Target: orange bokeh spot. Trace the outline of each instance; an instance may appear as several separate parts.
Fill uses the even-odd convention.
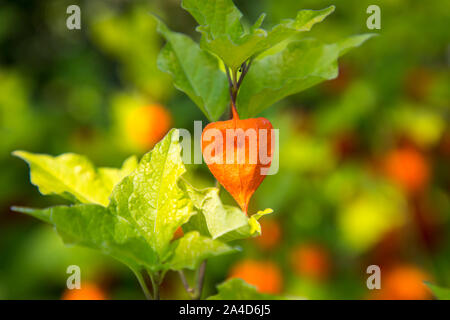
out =
[[[184,233],[181,227],[178,227],[175,232],[172,240],[176,240],[184,236]]]
[[[331,270],[331,263],[328,251],[320,245],[314,244],[309,244],[307,245],[302,245],[294,249],[291,254],[291,263],[294,270],[299,276],[305,277],[317,280],[322,280],[326,279],[329,275]]]
[[[418,192],[424,189],[428,182],[430,173],[429,170],[429,166],[423,154],[412,148],[403,148],[392,151],[388,154],[385,160],[385,171],[388,177],[394,181],[407,191],[413,193]]]
[[[107,299],[106,295],[102,289],[95,284],[91,283],[81,283],[81,289],[66,289],[63,294],[61,298],[63,300],[105,300]]]
[[[262,249],[266,250],[270,250],[276,248],[279,244],[281,240],[282,231],[279,222],[273,219],[269,220],[264,220],[260,221],[262,233],[259,237],[255,238],[257,245]]]
[[[256,287],[260,293],[265,293],[276,294],[281,292],[282,288],[282,274],[280,268],[275,263],[268,261],[244,260],[239,262],[232,267],[228,278],[239,278]]]
[[[131,140],[141,149],[145,151],[153,147],[157,142],[161,140],[170,128],[172,121],[170,113],[163,107],[157,104],[150,105],[139,107],[132,110],[128,115],[126,121],[126,130]]]
[[[423,282],[430,280],[430,276],[425,272],[417,267],[410,265],[401,264],[389,268],[385,273],[381,267],[381,290],[374,290],[370,299],[387,300],[425,300],[433,298],[431,292]]]

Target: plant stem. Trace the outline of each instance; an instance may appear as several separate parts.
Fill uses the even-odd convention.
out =
[[[181,279],[181,280],[186,291],[189,295],[192,300],[194,293],[194,289],[190,287],[190,286],[183,271],[181,270],[179,271],[179,275]]]
[[[160,285],[161,281],[160,277],[160,273],[155,273],[157,274],[149,274],[152,284],[153,290],[153,294],[154,300],[160,300]]]
[[[203,261],[199,268],[197,272],[197,284],[196,288],[192,288],[189,284],[183,271],[179,270],[179,275],[186,291],[192,300],[199,300],[201,297],[203,289],[205,273],[206,269],[206,261],[207,260]]]
[[[195,298],[195,300],[200,300],[203,289],[204,281],[206,270],[206,264],[207,260],[203,261],[201,265],[200,265],[197,282],[197,292]]]
[[[160,289],[159,285],[156,285],[154,288],[154,294],[155,300],[160,300]]]
[[[252,58],[251,58],[243,63],[242,64],[240,68],[241,72],[241,73],[238,78],[237,70],[232,70],[232,75],[229,67],[225,66],[226,73],[229,85],[229,90],[231,101],[232,106],[235,106],[238,92],[243,80],[249,69],[253,60]]]
[[[254,59],[250,59],[242,64],[241,69],[242,71],[236,86],[239,91],[239,89],[240,87],[244,78],[248,71],[250,67],[253,60]]]
[[[234,84],[232,79],[231,76],[229,68],[226,66],[225,66],[227,77],[229,85],[229,91],[231,100],[233,101],[234,91]]]
[[[153,298],[148,288],[144,278],[140,271],[135,271],[137,270],[132,269],[142,289],[147,300],[153,300]]]

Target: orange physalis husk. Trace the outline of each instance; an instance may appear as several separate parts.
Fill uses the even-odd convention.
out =
[[[273,134],[273,127],[269,120],[261,117],[260,118],[240,119],[233,104],[232,107],[233,116],[232,120],[214,122],[207,125],[204,129],[202,135],[202,150],[203,156],[211,172],[218,181],[233,197],[237,202],[243,211],[247,214],[248,205],[251,197],[264,179],[271,164],[273,153],[272,139],[274,139]],[[231,141],[227,141],[227,133],[227,129],[242,129],[245,134],[244,140],[237,138],[236,135],[228,137]],[[211,132],[220,133],[221,139],[217,139],[216,135],[210,136]],[[219,131],[211,131],[207,135],[206,132],[211,129],[215,129]],[[227,161],[227,154],[232,161]],[[261,130],[266,134],[260,134]],[[247,131],[249,128],[254,130]]]

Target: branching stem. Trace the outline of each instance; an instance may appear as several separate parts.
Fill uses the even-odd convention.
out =
[[[153,274],[149,274],[150,279],[151,279],[153,291],[153,296],[154,300],[160,300],[160,288],[161,280],[162,278],[160,273],[157,273]]]
[[[133,269],[133,271],[142,289],[147,300],[153,300],[153,297],[150,292],[144,277],[140,271],[137,271]]]
[[[196,288],[192,288],[189,284],[183,271],[178,272],[184,287],[186,291],[192,300],[200,300],[203,289],[204,280],[206,269],[206,260],[202,262],[202,263],[197,271],[197,283]]]
[[[225,68],[229,85],[229,91],[231,100],[231,104],[233,108],[234,106],[235,108],[237,95],[243,80],[246,74],[247,74],[250,67],[253,59],[251,57],[250,59],[244,62],[239,69],[240,73],[239,78],[237,70],[232,70],[232,74],[230,71],[230,68],[226,66]]]
[[[197,293],[195,299],[197,300],[201,299],[201,295],[203,290],[204,281],[206,270],[206,262],[208,261],[204,260],[200,266],[198,275],[197,284]]]
[[[178,272],[183,285],[186,291],[190,296],[192,298],[193,295],[195,290],[192,288],[190,286],[183,271],[181,270]]]
[[[239,89],[242,83],[242,81],[247,73],[250,67],[253,60],[251,59],[242,64],[241,69],[241,74],[237,83],[237,89]]]

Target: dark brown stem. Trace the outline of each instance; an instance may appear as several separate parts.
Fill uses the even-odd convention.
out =
[[[226,65],[225,68],[227,77],[229,85],[229,90],[231,102],[232,112],[232,117],[238,119],[236,108],[235,109],[237,95],[242,82],[250,67],[253,59],[251,57],[250,59],[241,64],[240,70],[241,72],[238,79],[237,70],[233,70],[233,73],[231,74],[230,70]]]
[[[242,69],[241,74],[238,81],[237,86],[238,91],[240,87],[244,78],[248,71],[250,67],[253,60],[251,58],[248,62],[244,62],[241,67]]]

